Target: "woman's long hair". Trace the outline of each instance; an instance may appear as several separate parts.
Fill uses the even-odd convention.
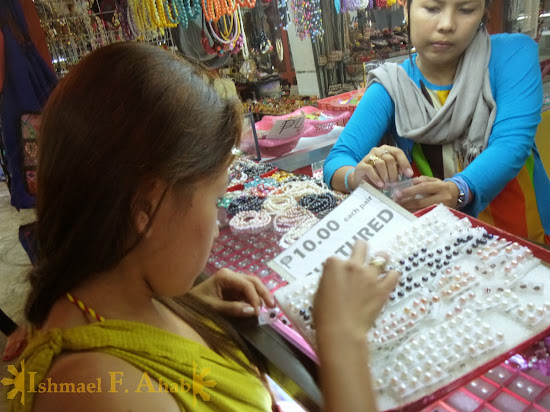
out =
[[[176,184],[189,199],[195,183],[218,173],[232,161],[231,149],[239,142],[242,125],[242,115],[238,100],[222,97],[213,86],[214,79],[198,66],[158,47],[135,42],[124,42],[103,47],[85,57],[60,83],[51,96],[44,111],[39,137],[37,216],[38,262],[30,273],[31,291],[26,304],[26,316],[32,324],[40,326],[45,320],[55,301],[94,275],[113,268],[140,240],[140,235],[135,231],[132,216],[136,206],[139,185],[149,179],[162,179],[169,185]],[[205,320],[215,317],[205,305],[195,299],[188,298],[180,302],[185,319],[200,334],[210,347],[244,364],[239,357],[233,355],[235,347],[243,350],[250,360],[254,361],[237,334],[221,319],[222,329],[214,329],[205,326]]]

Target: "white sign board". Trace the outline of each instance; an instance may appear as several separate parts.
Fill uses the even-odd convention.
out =
[[[265,137],[268,139],[285,139],[290,138],[296,136],[301,133],[304,127],[305,119],[305,115],[302,111],[300,116],[284,119],[276,120],[273,125],[271,129]]]
[[[322,264],[329,256],[337,256],[345,259],[349,257],[355,241],[361,239],[368,242],[370,255],[378,250],[376,244],[383,244],[387,238],[393,237],[413,220],[415,216],[394,202],[366,183],[362,183],[347,199],[307,232],[290,247],[269,262],[268,266],[278,273],[287,281],[291,282],[322,271]],[[377,242],[372,242],[375,237]]]

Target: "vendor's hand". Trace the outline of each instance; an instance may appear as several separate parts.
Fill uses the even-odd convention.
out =
[[[7,342],[4,350],[3,357],[3,361],[7,361],[11,360],[15,358],[21,354],[25,348],[27,344],[27,330],[24,326],[19,326],[14,332],[7,337]]]
[[[258,315],[263,301],[267,307],[271,308],[275,307],[275,302],[269,291],[256,276],[240,274],[227,269],[221,269],[212,276],[190,290],[189,292],[202,300],[220,314],[228,316],[244,317],[249,316]]]
[[[441,203],[448,207],[453,208],[457,206],[459,192],[457,186],[451,181],[443,181],[436,178],[426,176],[423,176],[413,179],[413,186],[408,187],[398,192],[394,193],[394,200],[407,210],[414,212],[432,205]]]
[[[358,164],[355,169],[353,179],[353,188],[355,188],[364,180],[376,187],[383,188],[386,183],[398,181],[399,173],[408,177],[413,177],[413,171],[409,162],[404,152],[400,149],[396,147],[385,145],[373,148]]]
[[[384,269],[379,266],[365,264],[367,249],[366,243],[358,240],[353,249],[350,259],[346,261],[333,257],[328,258],[325,263],[318,290],[315,296],[313,313],[317,334],[320,339],[324,337],[354,338],[365,339],[367,332],[373,324],[390,293],[396,286],[399,276],[397,271],[388,271],[384,276],[380,276]]]

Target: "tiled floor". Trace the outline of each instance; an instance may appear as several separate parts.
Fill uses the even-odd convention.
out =
[[[17,322],[21,322],[23,318],[23,307],[28,288],[26,276],[30,264],[27,256],[18,239],[18,232],[19,226],[34,220],[34,210],[23,210],[19,212],[10,205],[10,196],[5,182],[0,182],[0,308]],[[6,398],[3,385],[0,385],[0,412],[5,412],[6,408]],[[5,336],[0,333],[0,353],[2,353],[5,345]],[[0,378],[6,375],[5,363],[0,361]]]

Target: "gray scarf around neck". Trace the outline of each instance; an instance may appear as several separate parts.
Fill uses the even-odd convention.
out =
[[[452,89],[443,106],[439,110],[435,109],[425,97],[420,89],[401,66],[395,63],[386,63],[378,68],[369,72],[367,80],[367,88],[374,82],[380,83],[387,91],[394,102],[396,129],[399,135],[423,144],[443,145],[451,143],[463,169],[487,147],[487,143],[496,115],[496,103],[493,98],[490,83],[488,66],[491,53],[490,38],[485,28],[480,28],[458,64]]]

